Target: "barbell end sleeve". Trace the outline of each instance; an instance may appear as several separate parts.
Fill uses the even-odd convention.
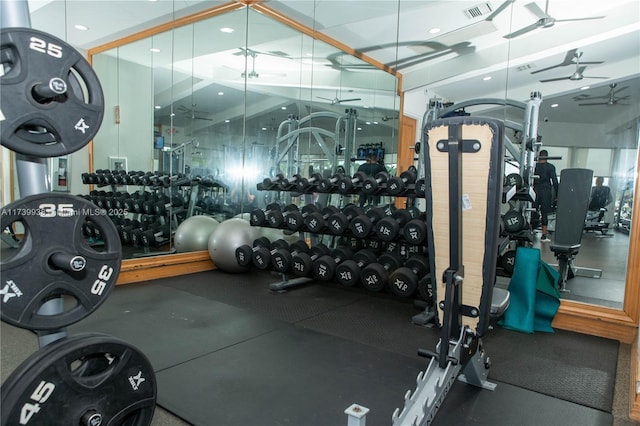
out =
[[[85,258],[79,255],[74,255],[62,252],[55,252],[50,256],[49,260],[52,265],[59,269],[71,272],[78,272],[83,271],[87,263]]]

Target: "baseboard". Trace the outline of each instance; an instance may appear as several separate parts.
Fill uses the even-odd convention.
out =
[[[636,339],[631,346],[631,358],[630,391],[629,393],[630,397],[630,406],[629,415],[630,419],[640,422],[640,395],[637,384],[640,383],[640,353],[638,353],[638,342]]]
[[[116,285],[126,284],[182,275],[216,269],[215,265],[211,259],[208,250],[194,252],[174,254],[170,255],[145,258],[129,259],[123,260],[119,276]]]

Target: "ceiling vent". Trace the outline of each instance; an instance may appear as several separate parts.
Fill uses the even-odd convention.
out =
[[[493,9],[489,3],[483,3],[478,5],[477,5],[464,11],[465,15],[470,19],[474,19],[491,13]]]

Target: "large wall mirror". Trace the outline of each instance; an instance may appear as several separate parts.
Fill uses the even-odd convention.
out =
[[[603,335],[607,326],[597,322],[574,325],[571,318],[607,318],[608,322],[632,328],[638,319],[638,266],[630,261],[638,250],[632,223],[639,215],[632,196],[637,187],[640,81],[637,1],[589,2],[594,19],[527,30],[546,2],[427,2],[400,1],[376,2],[376,7],[349,1],[350,13],[337,14],[334,2],[312,2],[276,1],[226,5],[161,27],[89,52],[103,82],[108,101],[104,127],[94,142],[92,157],[93,170],[121,165],[145,172],[167,171],[200,181],[196,200],[199,211],[224,220],[270,202],[276,194],[254,192],[256,182],[279,173],[333,172],[338,165],[353,172],[359,161],[352,161],[360,145],[384,146],[386,167],[392,171],[398,162],[396,152],[401,125],[412,118],[418,125],[412,143],[420,138],[420,128],[433,99],[456,103],[477,99],[514,100],[519,106],[500,104],[466,106],[464,113],[493,116],[511,123],[508,134],[513,149],[505,153],[514,158],[524,113],[521,107],[534,91],[542,93],[537,131],[559,174],[564,168],[591,168],[611,189],[613,197],[603,219],[610,224],[609,236],[585,231],[575,265],[587,269],[602,270],[600,278],[579,277],[571,282],[570,292],[564,293],[559,317],[570,327]],[[553,17],[582,17],[569,2],[549,1]],[[543,257],[549,264],[557,263],[547,246],[542,245]],[[181,190],[168,192],[170,197],[180,197]],[[148,255],[135,249],[129,255]],[[151,251],[172,252],[170,247]],[[135,124],[129,113],[135,109]]]
[[[256,183],[280,173],[287,175],[334,174],[339,166],[351,174],[364,159],[357,156],[359,146],[380,146],[384,151],[387,168],[395,168],[399,117],[398,82],[396,76],[348,54],[300,29],[281,22],[275,12],[267,13],[239,5],[232,10],[171,28],[92,55],[92,62],[103,83],[108,107],[104,124],[93,144],[93,169],[99,171],[120,168],[139,173],[138,185],[104,185],[95,189],[102,197],[114,190],[147,197],[135,206],[144,209],[135,217],[145,217],[154,204],[165,202],[175,212],[163,218],[165,229],[173,229],[187,216],[205,214],[222,221],[267,205],[278,197],[285,203],[302,201],[289,193],[257,192]],[[170,240],[155,247],[125,246],[127,257],[142,257],[176,252]],[[179,185],[158,185],[170,174]]]

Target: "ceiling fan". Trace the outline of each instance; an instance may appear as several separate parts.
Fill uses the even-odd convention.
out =
[[[200,116],[208,114],[207,112],[203,111],[199,111],[195,110],[196,104],[191,104],[192,108],[188,108],[183,105],[180,105],[175,109],[179,112],[190,117],[193,120],[202,120],[213,121],[211,118],[205,117]]]
[[[628,105],[630,104],[619,103],[620,100],[624,100],[629,98],[629,95],[621,97],[616,97],[615,95],[620,92],[628,88],[628,86],[626,86],[616,90],[617,83],[608,84],[610,88],[608,94],[606,95],[596,97],[592,97],[589,99],[605,99],[605,102],[598,102],[577,104],[580,106],[589,106],[604,105],[608,106],[619,105]]]
[[[331,105],[334,105],[339,104],[345,102],[358,101],[362,99],[360,98],[340,99],[338,97],[338,93],[336,90],[336,97],[332,99],[318,96],[319,99],[322,99],[330,101]]]
[[[256,58],[259,53],[256,51],[249,49],[241,49],[242,53],[236,53],[236,55],[243,54],[252,58],[252,69],[248,72],[244,71],[240,74],[242,78],[255,79],[259,78],[261,74],[264,77],[273,77],[278,76],[283,77],[287,75],[284,73],[266,73],[258,74],[256,71]],[[275,54],[267,53],[263,53],[272,56],[283,57],[285,56]],[[260,54],[263,54],[262,51]]]
[[[576,49],[570,49],[566,54],[564,59],[558,64],[538,70],[531,72],[531,74],[535,74],[557,68],[576,64],[579,60],[583,54],[583,52]],[[605,61],[584,61],[580,63],[584,65],[589,64],[601,64]]]
[[[514,38],[540,28],[550,28],[557,22],[562,22],[577,21],[599,19],[603,19],[605,16],[598,16],[578,18],[561,19],[557,19],[548,14],[549,0],[546,0],[544,12],[535,2],[524,5],[527,9],[539,18],[535,23],[520,29],[504,36],[506,39]]]
[[[581,55],[582,57],[582,52],[577,51],[574,55],[575,63],[575,71],[570,75],[566,77],[553,78],[549,79],[540,80],[541,83],[549,82],[567,80],[576,81],[584,79],[582,78],[601,79],[606,79],[610,77],[594,76],[584,76],[583,74],[586,68],[586,65],[581,65],[580,60]],[[598,63],[603,63],[601,62],[595,62]]]

